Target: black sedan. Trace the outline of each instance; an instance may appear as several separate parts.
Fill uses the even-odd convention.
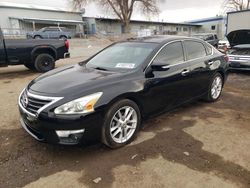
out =
[[[183,37],[160,37],[136,39],[116,43],[106,48],[87,60],[78,64],[60,68],[46,73],[35,79],[21,92],[19,99],[19,108],[21,116],[21,124],[28,133],[38,140],[44,142],[64,144],[79,144],[98,139],[111,148],[121,147],[133,140],[141,125],[142,120],[154,114],[172,109],[195,99],[203,98],[210,102],[218,100],[221,94],[223,86],[227,76],[228,63],[224,55],[207,43],[199,39]]]

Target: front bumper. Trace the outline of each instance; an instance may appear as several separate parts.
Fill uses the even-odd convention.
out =
[[[19,108],[21,118],[20,122],[25,131],[31,135],[32,137],[41,142],[45,142],[53,144],[74,145],[87,143],[95,141],[100,140],[101,136],[101,128],[103,121],[103,116],[101,112],[97,112],[84,116],[71,116],[49,117],[47,113],[43,112],[36,117],[32,117],[28,114],[20,107]],[[56,131],[69,131],[78,130],[82,130],[84,131],[78,134],[73,134],[68,137],[59,137]]]

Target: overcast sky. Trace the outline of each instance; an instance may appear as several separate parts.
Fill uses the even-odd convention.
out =
[[[159,16],[152,19],[155,20],[160,21],[179,22],[203,18],[216,16],[216,15],[221,13],[221,5],[224,0],[168,0],[160,0],[164,3],[161,3],[161,12]],[[8,2],[19,3],[39,5],[55,7],[59,7],[67,9],[73,9],[70,5],[68,0],[43,0],[39,1],[35,0],[0,0],[0,2]],[[107,16],[103,11],[93,4],[90,4],[86,9],[86,16]],[[134,12],[132,19],[148,19],[147,17],[141,16],[138,12]],[[113,17],[111,15],[108,17]]]

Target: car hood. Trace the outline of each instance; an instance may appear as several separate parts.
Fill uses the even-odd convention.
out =
[[[103,87],[109,83],[113,81],[117,81],[123,74],[121,73],[106,71],[97,70],[92,68],[86,68],[85,64],[83,66],[76,64],[78,65],[68,66],[56,69],[42,75],[35,79],[29,84],[28,88],[29,90],[42,95],[60,96],[71,95],[76,95],[79,93],[86,93],[98,87],[99,88]]]
[[[229,42],[231,47],[233,47],[237,45],[244,44],[250,44],[250,30],[237,30],[230,32],[227,36],[227,38]]]

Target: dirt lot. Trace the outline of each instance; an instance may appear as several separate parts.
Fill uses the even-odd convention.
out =
[[[0,187],[60,187],[181,187],[250,187],[250,73],[232,73],[229,77],[222,96],[218,102],[211,104],[200,102],[193,103],[145,122],[142,130],[135,141],[126,147],[116,150],[111,150],[100,144],[83,147],[68,147],[43,144],[36,141],[20,128],[17,101],[18,95],[28,82],[39,75],[21,66],[0,69],[0,178]],[[58,66],[77,62],[87,57],[97,50],[102,48],[110,42],[95,44],[91,41],[84,41],[84,47],[79,43],[75,42],[74,46],[73,58],[59,61]]]

